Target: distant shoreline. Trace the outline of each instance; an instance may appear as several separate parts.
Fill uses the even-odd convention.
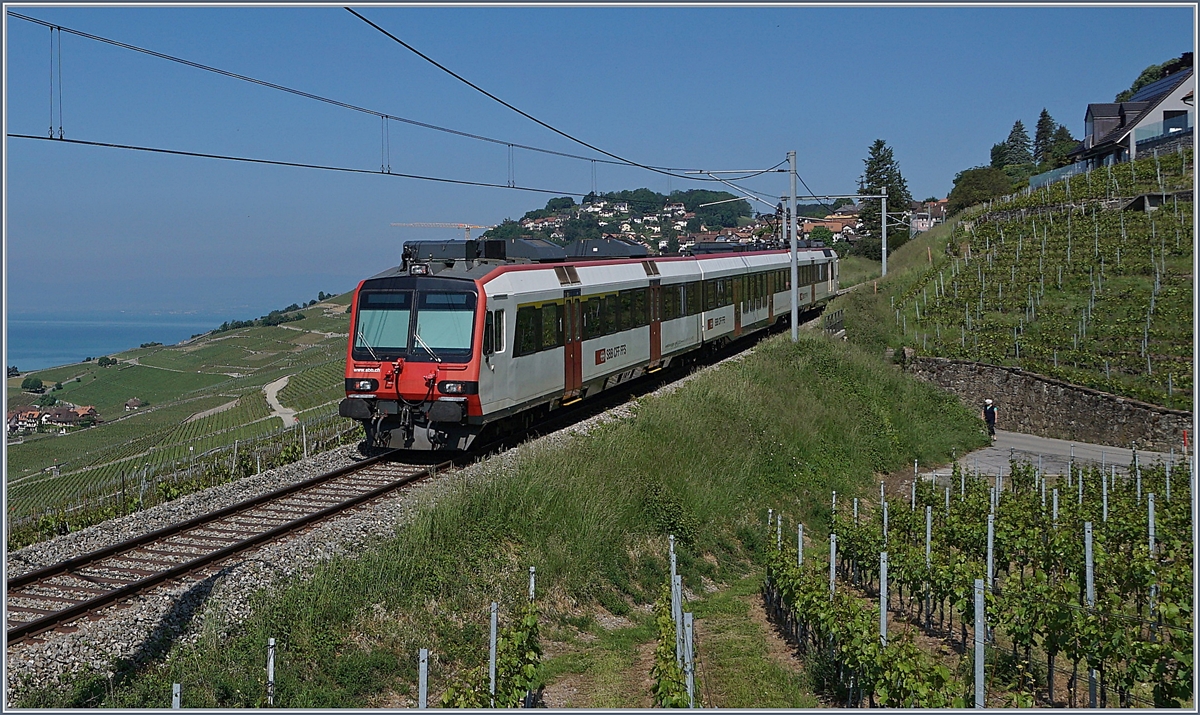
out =
[[[194,335],[210,332],[223,322],[231,319],[228,314],[149,314],[111,313],[71,316],[60,313],[8,315],[8,338],[6,346],[6,366],[16,366],[22,375],[83,363],[86,357],[98,358],[137,349],[143,343],[155,342],[172,345],[188,340]]]

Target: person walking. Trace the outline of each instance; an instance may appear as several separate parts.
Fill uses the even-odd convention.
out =
[[[986,423],[988,431],[993,442],[996,438],[995,430],[997,410],[991,398],[987,398],[983,409],[982,416]]]

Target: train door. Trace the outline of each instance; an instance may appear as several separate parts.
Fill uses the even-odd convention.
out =
[[[661,329],[662,307],[661,284],[659,279],[655,279],[650,282],[649,293],[649,312],[650,364],[652,368],[657,366],[661,360]]]
[[[579,289],[564,291],[564,307],[563,326],[565,354],[564,402],[579,399],[582,385],[582,310]]]
[[[733,285],[734,326],[734,336],[737,337],[742,334],[742,304],[745,294],[744,286],[745,280],[743,276],[738,276],[730,279]]]

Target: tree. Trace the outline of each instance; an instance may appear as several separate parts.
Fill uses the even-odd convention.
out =
[[[1008,158],[1008,149],[1006,141],[1001,143],[993,144],[990,153],[990,165],[992,168],[1001,169],[1005,166]]]
[[[811,232],[809,236],[810,240],[823,242],[826,246],[833,242],[834,234],[827,226],[816,226]]]
[[[913,200],[891,148],[881,139],[877,139],[869,149],[868,157],[864,159],[865,169],[860,179],[859,194],[876,194],[886,187],[887,199],[890,214],[905,210]],[[863,225],[862,238],[857,242],[856,251],[869,257],[881,258],[881,200],[865,200],[859,215]],[[892,228],[895,218],[894,214],[889,227],[889,253],[900,247],[908,238],[908,230],[896,230]]]
[[[46,394],[34,401],[37,406],[48,407],[55,405],[57,400],[52,394]]]
[[[53,389],[56,390],[62,390],[63,388],[62,383],[60,382],[56,382]]]
[[[565,211],[574,208],[576,205],[572,197],[565,197],[553,198],[547,201],[545,209],[556,213],[561,211]]]
[[[1006,141],[1006,153],[1005,166],[1032,163],[1033,159],[1030,138],[1022,122],[1018,119],[1014,124]]]
[[[1044,107],[1041,112],[1036,126],[1033,147],[1033,160],[1040,165],[1046,161],[1056,127],[1058,126]]]
[[[1070,161],[1068,154],[1080,143],[1071,134],[1067,127],[1063,125],[1059,125],[1052,135],[1049,147],[1047,159],[1050,169],[1066,166]]]
[[[43,382],[38,377],[28,376],[21,382],[21,390],[29,392],[40,392],[43,388]]]
[[[961,172],[954,178],[954,187],[948,197],[948,211],[953,214],[967,207],[1010,192],[1012,187],[1011,181],[1003,169],[992,167],[975,167]]]

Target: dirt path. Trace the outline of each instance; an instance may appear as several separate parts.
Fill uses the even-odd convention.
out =
[[[184,424],[190,423],[221,412],[231,409],[237,405],[239,401],[237,398],[232,401],[204,411],[196,413],[184,420]]]
[[[290,376],[285,376],[264,386],[263,390],[267,401],[272,410],[274,416],[279,417],[284,423],[284,427],[290,427],[298,421],[295,411],[284,407],[278,400],[278,394],[287,384]]]

